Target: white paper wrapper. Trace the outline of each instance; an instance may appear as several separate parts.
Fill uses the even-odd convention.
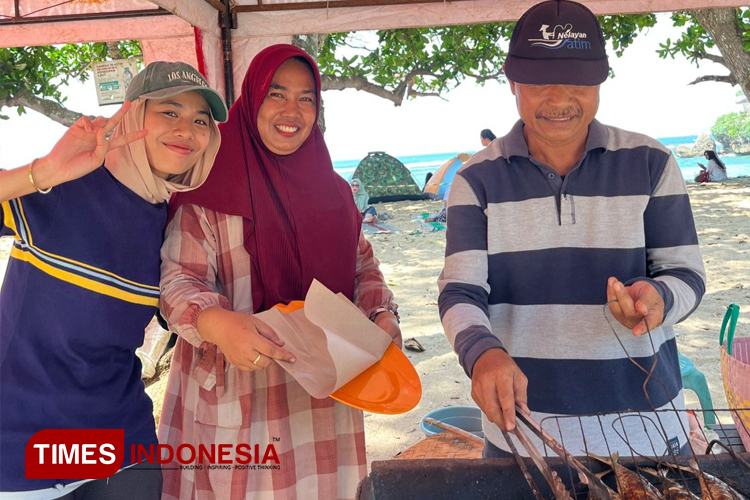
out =
[[[304,308],[289,314],[285,314],[275,309],[256,314],[255,317],[269,325],[285,343],[284,347],[297,357],[296,363],[278,362],[313,397],[321,399],[327,397],[381,359],[392,340],[390,336],[367,318],[362,311],[341,294],[335,294],[315,279],[307,292]]]

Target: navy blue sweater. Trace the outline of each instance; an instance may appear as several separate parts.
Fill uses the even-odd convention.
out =
[[[104,167],[82,178],[56,187],[47,196],[35,193],[3,203],[0,234],[16,236],[0,296],[0,491],[24,491],[48,488],[77,480],[27,480],[24,476],[24,449],[31,435],[45,428],[120,428],[125,430],[125,466],[130,463],[130,444],[157,444],[151,403],[140,377],[141,365],[134,352],[144,341],[144,330],[158,307],[160,251],[166,217],[166,204],[151,205],[116,180]]]

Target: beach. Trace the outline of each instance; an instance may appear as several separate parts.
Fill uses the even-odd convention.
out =
[[[419,427],[422,416],[433,409],[457,405],[473,405],[470,395],[470,383],[445,337],[439,320],[437,278],[442,267],[445,247],[445,231],[427,232],[412,219],[425,212],[439,212],[442,201],[405,202],[376,204],[379,213],[387,213],[392,217],[384,222],[398,231],[393,233],[368,235],[387,281],[398,301],[404,339],[415,338],[425,348],[424,352],[405,351],[422,380],[423,396],[417,407],[402,415],[365,414],[368,462],[389,459],[425,437]],[[719,363],[718,335],[723,315],[729,302],[738,304],[742,311],[737,329],[737,336],[750,336],[750,178],[741,178],[719,183],[688,186],[708,279],[706,294],[700,306],[687,320],[676,326],[679,350],[692,360],[706,376],[715,408],[726,408]],[[146,389],[154,400],[158,414],[166,376]],[[0,238],[0,271],[3,275],[12,240],[8,238]],[[698,407],[697,399],[692,392],[687,392],[688,407]]]

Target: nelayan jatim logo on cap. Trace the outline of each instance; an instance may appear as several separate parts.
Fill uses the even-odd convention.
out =
[[[543,38],[529,38],[528,41],[531,42],[531,46],[536,46],[554,50],[563,48],[579,50],[591,50],[591,43],[586,40],[587,36],[586,32],[581,32],[573,31],[573,25],[569,23],[564,26],[558,24],[550,31],[550,25],[546,24],[542,24],[539,30]]]
[[[599,85],[607,79],[609,68],[605,42],[601,28],[596,16],[584,5],[570,0],[548,0],[537,4],[528,9],[517,22],[510,40],[508,53],[504,65],[505,74],[510,81],[522,84],[551,85]]]

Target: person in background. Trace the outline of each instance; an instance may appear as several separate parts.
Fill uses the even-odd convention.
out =
[[[226,105],[195,69],[184,63],[153,62],[135,76],[126,94],[126,103],[111,119],[82,117],[71,126],[48,154],[31,162],[26,168],[0,172],[0,234],[16,237],[0,295],[0,490],[0,499],[69,500],[160,500],[162,491],[162,474],[158,464],[131,464],[131,446],[141,445],[147,450],[157,445],[152,403],[141,380],[141,365],[134,351],[144,342],[144,330],[156,312],[159,300],[160,252],[167,215],[167,200],[172,193],[198,188],[207,177],[221,143],[216,121],[226,120]],[[42,429],[124,429],[125,458],[118,472],[106,479],[25,479],[24,458],[28,440]]]
[[[366,460],[363,412],[330,399],[314,399],[275,360],[295,361],[270,328],[253,315],[293,300],[303,300],[313,279],[353,301],[365,315],[401,345],[401,335],[393,296],[387,287],[371,247],[361,231],[362,217],[353,204],[350,186],[335,172],[317,120],[321,101],[320,75],[312,57],[292,45],[273,45],[256,54],[246,74],[241,93],[221,131],[224,138],[214,172],[201,189],[184,196],[176,196],[170,206],[172,215],[162,252],[162,313],[179,337],[175,347],[159,427],[160,441],[175,448],[185,443],[211,450],[227,443],[233,448],[227,459],[235,463],[235,444],[244,443],[263,454],[273,444],[280,468],[181,469],[177,463],[165,466],[164,500],[302,499],[352,499],[366,472]]]
[[[425,217],[425,222],[436,222],[447,223],[447,201],[449,198],[451,186],[448,186],[444,194],[443,203],[440,212],[431,214],[426,219]]]
[[[704,153],[704,157],[709,162],[707,166],[699,162],[698,164],[701,170],[700,174],[695,178],[696,182],[713,182],[725,180],[727,179],[727,174],[726,167],[724,163],[713,150],[706,150]]]
[[[683,391],[673,326],[691,315],[705,293],[705,274],[686,186],[674,156],[658,140],[602,124],[596,120],[601,84],[607,79],[609,67],[603,34],[596,16],[583,4],[564,0],[550,0],[532,6],[516,23],[504,69],[521,118],[509,132],[478,153],[455,175],[449,200],[445,266],[439,279],[439,309],[444,330],[472,384],[472,397],[483,411],[484,457],[510,456],[502,431],[515,428],[517,407],[540,422],[572,452],[662,455],[686,450],[687,414],[679,411],[656,414],[654,410],[684,410]],[[539,30],[567,25],[566,38],[543,40]],[[565,43],[565,50],[548,50]]]
[[[375,208],[369,205],[369,195],[366,190],[360,179],[353,179],[351,182],[351,191],[352,191],[355,203],[362,216],[362,223],[378,223],[378,216]]]
[[[494,133],[489,129],[483,129],[480,133],[480,139],[483,147],[487,147],[490,143],[496,139],[496,137]]]

